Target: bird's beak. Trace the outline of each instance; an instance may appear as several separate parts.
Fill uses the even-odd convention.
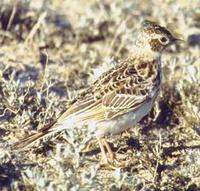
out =
[[[185,42],[183,39],[175,38],[173,39],[174,43],[181,43]]]

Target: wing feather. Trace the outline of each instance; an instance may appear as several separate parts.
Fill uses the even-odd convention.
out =
[[[156,75],[156,70],[152,69],[151,67],[155,66],[154,63],[148,64],[140,62],[140,67],[141,73],[135,69],[136,60],[130,60],[127,60],[117,67],[112,69],[101,76],[98,81],[94,82],[94,86],[87,91],[83,93],[83,96],[80,96],[78,100],[69,108],[64,116],[65,117],[71,114],[77,116],[77,121],[86,121],[92,120],[97,121],[108,120],[128,112],[131,110],[136,110],[152,96],[150,95],[155,86],[154,78]],[[154,77],[148,76],[144,77],[145,71],[149,71],[149,73]],[[102,91],[106,89],[108,91]]]
[[[106,108],[106,119],[111,119],[118,116],[128,112],[131,110],[135,110],[141,106],[145,101],[147,98],[147,96],[137,96],[137,97],[133,95],[131,96],[132,95],[115,94],[113,99],[117,99],[121,101],[121,103],[120,104],[116,104],[112,102],[108,103],[107,101],[109,98],[107,100],[106,96],[105,97],[106,101],[103,102],[105,104]],[[109,96],[108,94],[107,96]]]

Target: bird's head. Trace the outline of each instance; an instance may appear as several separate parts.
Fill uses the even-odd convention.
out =
[[[167,47],[179,41],[179,39],[178,39],[171,34],[166,28],[161,26],[154,22],[148,21],[144,21],[142,25],[142,28],[139,34],[138,38],[136,42],[136,46],[140,47],[144,51],[149,52],[160,53]]]

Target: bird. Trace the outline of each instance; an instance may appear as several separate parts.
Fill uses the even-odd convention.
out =
[[[24,148],[37,140],[51,134],[77,126],[87,125],[90,131],[97,140],[99,144],[103,159],[105,163],[112,163],[115,157],[115,156],[107,141],[107,137],[120,133],[135,125],[145,116],[150,112],[159,94],[161,87],[162,75],[161,58],[162,54],[166,48],[180,40],[173,35],[167,28],[160,25],[156,22],[145,20],[142,24],[137,36],[133,44],[133,48],[127,57],[104,72],[86,89],[71,100],[68,108],[52,123],[41,128],[36,132],[14,143],[13,148],[18,149]]]

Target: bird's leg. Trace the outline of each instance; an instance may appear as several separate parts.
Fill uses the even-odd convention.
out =
[[[99,142],[100,148],[102,155],[102,157],[105,163],[108,164],[110,163],[111,165],[124,166],[126,166],[126,163],[130,161],[124,161],[126,162],[120,161],[119,162],[116,158],[115,160],[115,157],[108,143],[105,138],[97,138],[98,142]],[[109,156],[109,158],[106,154],[105,148],[107,150]],[[104,145],[105,147],[104,149]],[[111,166],[113,167],[115,166]]]
[[[105,145],[106,148],[108,152],[110,160],[111,160],[112,163],[114,159],[114,155],[108,143],[104,137],[102,140],[104,145]]]
[[[108,163],[108,159],[105,151],[103,143],[103,139],[101,138],[97,138],[97,139],[99,143],[100,148],[104,162],[107,163]]]
[[[161,111],[159,107],[159,103],[157,102],[156,101],[153,112],[154,113],[154,117],[153,121],[156,121]]]

